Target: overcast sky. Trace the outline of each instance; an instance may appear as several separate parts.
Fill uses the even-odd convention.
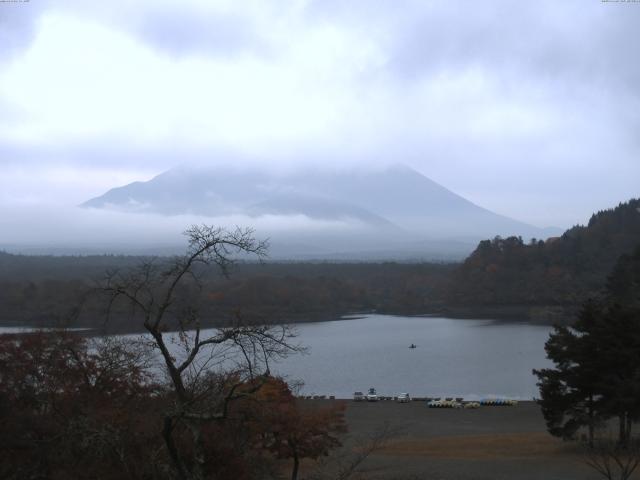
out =
[[[0,3],[0,212],[5,215],[45,205],[71,207],[116,185],[147,179],[175,165],[189,162],[218,165],[231,161],[280,169],[315,164],[340,167],[367,164],[405,163],[452,190],[489,209],[540,226],[568,226],[586,221],[591,212],[640,195],[640,3],[593,0],[508,0],[376,1],[372,0],[222,1],[111,0],[102,2],[33,0],[21,3]]]

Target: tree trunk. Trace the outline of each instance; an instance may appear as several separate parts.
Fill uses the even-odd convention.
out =
[[[588,437],[588,443],[590,448],[593,448],[594,444],[594,429],[595,415],[593,407],[593,396],[590,396],[589,399],[588,416],[589,414]]]
[[[294,463],[292,473],[291,480],[297,480],[298,476],[299,464],[299,459],[297,451],[294,447],[293,450],[293,457]]]
[[[184,465],[182,462],[176,446],[173,439],[173,420],[169,417],[165,417],[164,422],[163,435],[168,452],[178,475],[181,480],[187,480],[188,474]]]
[[[620,446],[626,446],[627,444],[627,435],[626,431],[627,421],[626,415],[625,413],[621,413],[620,415],[619,413],[619,439],[618,441]]]
[[[194,461],[190,478],[194,480],[204,480],[204,475],[205,453],[204,444],[202,436],[202,428],[200,424],[196,422],[189,422],[189,428],[192,434],[194,445],[193,461]]]

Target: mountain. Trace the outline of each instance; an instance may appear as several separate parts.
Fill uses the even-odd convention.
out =
[[[138,182],[115,188],[84,203],[83,207],[165,215],[189,214],[207,217],[230,218],[244,217],[249,224],[264,219],[276,246],[286,244],[306,245],[318,256],[358,251],[375,252],[383,256],[396,252],[412,255],[431,250],[428,245],[451,242],[464,247],[453,249],[462,256],[470,252],[478,239],[500,235],[520,235],[526,237],[545,237],[556,232],[538,228],[492,212],[471,202],[406,166],[398,165],[386,169],[374,170],[328,171],[324,170],[300,171],[283,174],[229,169],[207,169],[182,166],[169,170],[146,182]]]
[[[598,296],[603,289],[607,278],[620,257],[632,253],[640,244],[640,199],[633,199],[614,208],[594,214],[586,226],[576,226],[568,230],[561,236],[527,244],[518,238],[498,238],[482,241],[475,250],[456,271],[452,279],[448,303],[452,305],[487,306],[492,305],[512,306],[521,305],[556,306],[575,307],[588,298]]]

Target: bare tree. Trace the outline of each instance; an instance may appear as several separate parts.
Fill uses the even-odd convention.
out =
[[[629,479],[640,463],[640,445],[637,440],[632,440],[626,445],[622,445],[618,442],[611,440],[601,440],[585,448],[584,460],[587,465],[596,471],[608,480],[625,480]]]
[[[392,427],[387,421],[378,428],[368,435],[360,438],[353,438],[343,450],[325,458],[320,461],[315,472],[308,477],[308,480],[354,480],[368,478],[368,473],[364,467],[365,462],[370,456],[383,449],[404,430],[399,427]]]
[[[255,394],[270,373],[269,364],[272,359],[285,356],[302,349],[290,343],[292,335],[287,326],[247,325],[239,314],[228,326],[205,331],[201,327],[202,321],[197,303],[190,295],[190,291],[201,289],[208,267],[216,267],[227,276],[235,254],[250,254],[260,259],[266,255],[267,243],[256,241],[251,229],[237,229],[233,231],[202,225],[189,228],[185,233],[188,239],[187,253],[168,262],[154,260],[146,261],[135,268],[124,272],[113,271],[108,273],[101,288],[109,296],[109,312],[117,305],[128,307],[132,319],[140,322],[152,338],[153,347],[158,350],[169,379],[173,401],[164,418],[163,437],[176,475],[183,480],[201,480],[207,475],[205,433],[211,423],[222,422],[227,416],[232,402]],[[190,439],[188,449],[176,441],[180,431],[186,432]]]

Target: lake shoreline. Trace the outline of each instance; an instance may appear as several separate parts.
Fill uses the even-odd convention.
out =
[[[311,323],[329,322],[360,319],[369,315],[383,315],[393,317],[408,317],[417,318],[444,317],[452,319],[477,320],[490,320],[494,323],[540,325],[548,326],[572,324],[576,308],[551,306],[516,305],[514,306],[446,306],[428,309],[422,313],[414,310],[371,310],[340,313],[335,312],[288,315],[264,319],[263,323],[257,322],[253,324],[292,325],[299,325]],[[119,321],[117,325],[109,324],[103,328],[99,328],[81,323],[66,324],[54,321],[46,321],[22,323],[12,321],[4,322],[0,319],[0,328],[65,329],[83,329],[84,334],[99,335],[105,334],[112,335],[147,333],[142,324],[123,326]],[[211,321],[202,323],[202,329],[221,328],[229,325],[229,322],[215,321]],[[168,328],[166,333],[177,332],[178,328]]]
[[[376,387],[379,395],[392,397],[406,391],[415,397],[461,397],[467,400],[479,400],[485,398],[509,398],[517,400],[529,400],[537,394],[532,369],[544,368],[549,364],[544,354],[544,345],[551,329],[547,326],[481,320],[457,319],[428,315],[410,317],[370,314],[350,316],[338,321],[304,323],[291,325],[295,337],[287,341],[305,348],[305,353],[272,360],[271,373],[300,386],[299,395],[321,395],[348,398],[356,391],[365,391],[371,387]],[[175,355],[181,355],[172,339],[178,334],[166,332],[166,339]],[[102,332],[94,330],[78,333],[87,337],[101,336]],[[203,331],[202,336],[216,335],[214,330]],[[142,332],[133,332],[129,338],[139,337]]]

